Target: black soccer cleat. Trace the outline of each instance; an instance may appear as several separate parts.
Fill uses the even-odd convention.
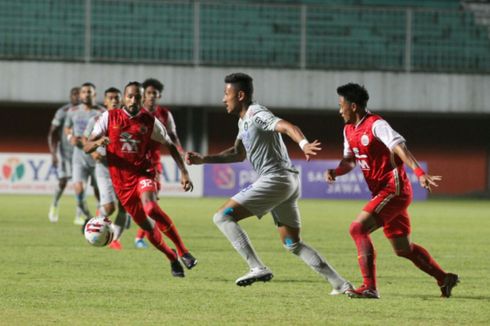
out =
[[[450,297],[452,293],[452,289],[459,283],[459,276],[456,274],[449,273],[445,276],[443,284],[440,286],[441,292],[441,297],[444,297],[448,298]]]
[[[181,277],[181,278],[185,277],[184,270],[181,264],[178,259],[176,260],[171,262],[171,272],[172,276],[177,277]]]
[[[181,261],[187,269],[191,269],[195,266],[197,265],[198,261],[189,251],[182,256],[180,258]]]

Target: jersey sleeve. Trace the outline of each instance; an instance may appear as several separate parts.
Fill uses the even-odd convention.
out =
[[[172,142],[165,127],[159,120],[155,118],[154,121],[154,127],[152,131],[151,138],[151,139],[163,144],[171,144]]]
[[[91,138],[94,138],[107,135],[108,125],[108,121],[109,111],[104,111],[94,123],[93,129],[90,135]]]
[[[256,113],[255,113],[252,119],[254,124],[260,129],[267,131],[274,131],[276,125],[281,119],[277,117],[271,112],[266,110],[263,110]]]
[[[354,156],[354,155],[347,139],[345,128],[344,129],[343,134],[344,138],[344,142],[343,147],[344,147],[343,152],[343,157],[346,158],[350,158]]]
[[[88,122],[85,131],[84,129],[83,135],[84,137],[89,138],[92,133],[93,130],[96,122],[97,120],[100,116],[95,116],[91,118],[90,118]]]
[[[63,127],[66,128],[72,128],[73,126],[73,113],[74,111],[69,110],[66,115],[66,116]]]
[[[55,114],[51,122],[52,125],[57,127],[61,126],[63,127],[67,112],[63,110],[63,106],[62,108],[58,109]]]
[[[373,123],[372,129],[373,135],[377,138],[382,142],[391,150],[397,145],[405,142],[405,139],[389,125],[387,121],[383,120],[378,120]]]
[[[172,114],[169,110],[168,114],[167,121],[165,126],[168,132],[175,134],[176,134],[176,125]]]

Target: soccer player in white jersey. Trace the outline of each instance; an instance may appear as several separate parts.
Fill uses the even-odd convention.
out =
[[[117,199],[109,172],[106,155],[106,148],[101,146],[91,154],[95,161],[95,174],[100,196],[99,207],[99,216],[108,217],[112,215],[116,209],[116,204],[118,208],[118,212],[114,221],[113,227],[114,231],[114,239],[108,247],[115,250],[121,250],[122,246],[119,239],[127,222],[128,217],[125,210]],[[122,95],[119,89],[112,87],[104,91],[104,105],[107,110],[110,110],[120,108]],[[94,128],[96,122],[100,116],[100,114],[91,118],[90,119],[84,133],[83,143],[85,143],[90,136]]]
[[[63,126],[69,109],[79,104],[79,97],[80,87],[73,87],[70,91],[70,102],[59,108],[56,112],[51,122],[51,125],[48,134],[48,143],[52,159],[52,166],[57,169],[58,183],[48,215],[49,219],[52,223],[56,223],[59,218],[59,201],[63,193],[69,179],[71,179],[72,171],[72,159],[73,147],[65,136]],[[77,206],[76,219],[81,213]]]
[[[91,156],[83,151],[83,146],[82,137],[90,118],[101,113],[104,109],[98,106],[95,101],[96,95],[95,86],[91,83],[86,82],[82,85],[80,91],[80,95],[81,105],[70,109],[64,124],[66,136],[74,147],[72,163],[73,165],[73,180],[76,197],[77,205],[81,210],[86,219],[76,223],[83,225],[92,217],[85,199],[85,188],[89,177],[90,177],[96,198],[99,199],[97,186],[95,179],[95,161]]]
[[[235,73],[226,76],[223,102],[229,114],[235,114],[239,116],[238,126],[239,132],[234,146],[216,155],[203,155],[193,152],[186,153],[187,164],[224,163],[238,162],[248,158],[259,177],[257,181],[228,200],[213,217],[214,222],[248,264],[251,271],[235,281],[238,286],[246,286],[258,281],[269,281],[274,276],[257,255],[247,235],[238,222],[243,219],[255,215],[260,218],[269,212],[271,213],[283,244],[286,249],[299,257],[314,270],[323,276],[333,287],[332,294],[342,294],[352,288],[351,284],[338,274],[330,264],[314,249],[300,239],[301,220],[297,202],[300,195],[300,187],[299,172],[291,163],[281,134],[286,134],[300,146],[307,160],[321,150],[319,141],[309,143],[298,127],[273,115],[268,109],[252,101],[253,89],[252,78],[244,73]]]

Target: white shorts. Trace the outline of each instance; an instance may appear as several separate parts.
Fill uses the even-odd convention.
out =
[[[77,182],[82,182],[85,184],[89,183],[88,182],[89,177],[90,177],[92,186],[96,186],[95,173],[95,167],[90,166],[85,163],[73,163],[72,180],[72,182],[76,183]]]
[[[95,167],[95,172],[97,184],[99,190],[100,198],[100,202],[99,200],[100,205],[105,205],[111,203],[117,203],[117,199],[112,182],[108,168],[104,165],[98,162]]]
[[[272,175],[262,176],[253,183],[231,198],[244,207],[259,218],[271,211],[276,226],[285,225],[295,228],[301,228],[301,219],[297,201],[300,196],[300,180],[298,174],[290,173],[286,173],[283,175]]]
[[[57,170],[58,179],[66,178],[69,179],[72,177],[72,161],[67,159],[61,158],[58,165]]]

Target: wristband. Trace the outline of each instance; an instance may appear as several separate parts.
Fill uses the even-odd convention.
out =
[[[420,167],[418,167],[413,170],[416,176],[419,177],[420,177],[426,174],[424,170]]]
[[[305,138],[299,142],[299,146],[303,151],[305,146],[305,145],[309,143],[307,139]]]

